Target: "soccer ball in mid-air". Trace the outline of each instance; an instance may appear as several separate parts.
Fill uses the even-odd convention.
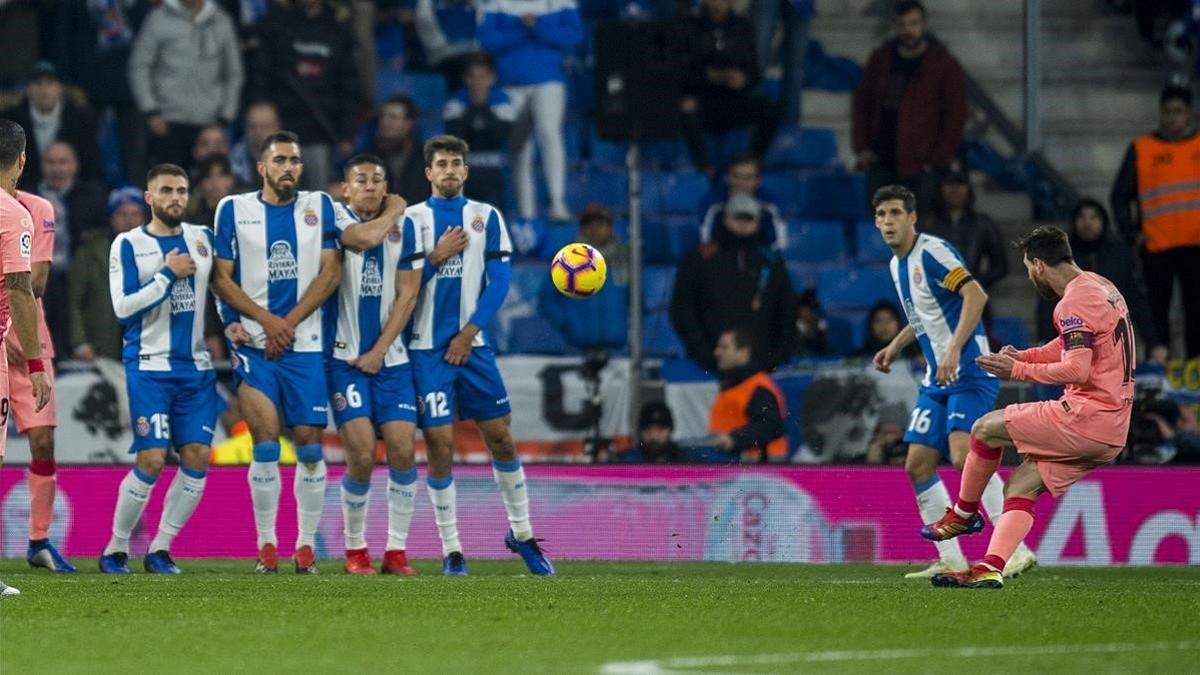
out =
[[[600,252],[587,244],[573,243],[561,248],[554,257],[550,270],[552,281],[558,291],[572,298],[584,298],[593,295],[601,289],[605,282],[607,273],[606,263]]]

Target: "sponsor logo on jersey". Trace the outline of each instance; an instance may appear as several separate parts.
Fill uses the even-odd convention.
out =
[[[285,241],[277,241],[271,245],[268,263],[268,278],[270,282],[298,279],[298,266],[289,243]]]
[[[45,233],[53,233],[55,228],[55,222],[51,219],[42,219],[42,231]]]
[[[482,233],[485,229],[485,225],[484,221],[481,216],[477,215],[471,220],[471,225],[472,229],[478,233]]]
[[[1083,328],[1084,324],[1083,320],[1078,317],[1071,316],[1059,320],[1059,325],[1064,332]]]
[[[145,437],[149,435],[150,431],[150,424],[145,416],[139,416],[136,421],[135,427],[136,433],[140,436]]]
[[[336,392],[333,396],[332,403],[334,410],[340,412],[345,410],[348,404],[346,398],[340,392]]]
[[[190,284],[186,278],[182,278],[175,281],[172,286],[170,309],[172,315],[187,312],[193,312],[195,309],[196,301],[195,294]]]
[[[380,297],[383,289],[383,283],[378,260],[373,256],[368,256],[364,261],[360,293],[362,297]]]
[[[304,214],[304,223],[309,226],[313,226],[317,225],[318,221],[317,216],[315,212],[312,208],[307,208]]]
[[[925,334],[925,330],[912,302],[911,299],[904,299],[905,308],[905,312],[909,320],[909,322],[913,327],[915,334],[919,336]]]
[[[23,257],[28,257],[31,255],[32,245],[32,233],[28,231],[22,231],[19,238],[20,254]]]
[[[463,275],[463,263],[461,254],[457,254],[448,258],[439,266],[438,271],[437,278],[461,278]]]

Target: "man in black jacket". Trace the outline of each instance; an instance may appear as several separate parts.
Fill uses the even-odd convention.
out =
[[[301,0],[292,8],[274,7],[259,25],[257,45],[251,62],[249,91],[253,98],[270,100],[277,105],[285,128],[298,134],[304,143],[305,167],[302,178],[308,189],[323,189],[334,177],[335,151],[344,156],[352,151],[352,139],[362,105],[360,81],[355,65],[353,38],[346,18],[338,16],[325,0]]]
[[[687,18],[681,25],[679,62],[683,68],[681,111],[685,139],[694,165],[713,178],[717,173],[707,152],[703,132],[724,133],[748,126],[753,128],[750,152],[758,156],[764,155],[779,125],[780,111],[773,101],[752,93],[762,76],[755,58],[756,43],[753,24],[747,19],[732,12],[733,0],[704,0],[697,15]]]
[[[748,195],[736,195],[726,203],[723,225],[714,231],[712,241],[699,246],[682,262],[676,278],[670,309],[671,323],[684,345],[688,356],[710,372],[717,366],[713,351],[718,338],[725,331],[739,326],[747,326],[753,336],[753,352],[761,356],[760,365],[770,370],[783,363],[793,352],[795,343],[794,304],[784,264],[778,253],[763,246],[759,236],[759,204]]]
[[[16,122],[28,131],[27,158],[26,168],[19,179],[18,188],[33,192],[42,178],[41,163],[42,156],[51,143],[59,141],[70,144],[78,157],[80,178],[86,181],[103,181],[103,174],[95,124],[91,111],[72,102],[64,97],[63,86],[54,65],[46,61],[40,61],[34,65],[26,90],[26,96],[14,107],[1,113],[0,116]]]
[[[428,198],[431,194],[430,183],[424,172],[425,167],[422,144],[416,134],[417,109],[409,97],[395,96],[384,103],[379,109],[376,132],[372,146],[366,152],[384,160],[387,170],[388,192],[397,194],[410,204],[415,204]]]

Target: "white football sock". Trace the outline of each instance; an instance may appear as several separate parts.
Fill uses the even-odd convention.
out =
[[[951,500],[947,489],[942,481],[935,476],[922,492],[916,495],[922,521],[925,525],[936,522],[942,518],[946,509],[951,506]],[[944,562],[959,567],[965,567],[966,562],[959,543],[955,538],[942,541],[933,542],[939,554],[939,558]]]
[[[257,547],[261,549],[267,543],[277,546],[276,525],[279,499],[281,492],[281,483],[278,462],[263,462],[253,461],[248,472],[248,481],[250,485],[257,533]]]
[[[130,536],[140,517],[148,501],[155,480],[135,468],[128,473],[120,483],[118,497],[113,517],[112,536],[103,554],[108,555],[119,552],[128,553]]]
[[[405,550],[407,537],[411,521],[415,508],[415,496],[419,486],[417,482],[417,473],[415,468],[407,472],[390,471],[390,475],[388,487],[388,534],[386,550]]]
[[[352,479],[347,475],[342,478],[340,489],[344,528],[345,549],[354,550],[366,548],[367,544],[365,538],[365,523],[369,507],[370,495],[370,481],[359,482]]]
[[[313,546],[323,510],[327,469],[324,460],[315,462],[297,464],[294,483],[294,493],[297,504],[298,528],[297,549],[303,546]]]
[[[174,539],[192,515],[202,496],[206,480],[204,472],[194,472],[190,476],[180,467],[167,492],[157,532],[149,547],[149,551],[169,550]]]
[[[456,513],[456,487],[451,476],[446,479],[438,479],[430,477],[427,481],[429,497],[434,507],[435,521],[437,525],[442,543],[443,557],[456,551],[461,553],[462,549],[457,528]]]
[[[526,541],[534,537],[530,521],[528,499],[525,475],[519,459],[515,459],[510,462],[501,462],[493,460],[493,473],[500,490],[503,501],[513,534],[518,541]]]

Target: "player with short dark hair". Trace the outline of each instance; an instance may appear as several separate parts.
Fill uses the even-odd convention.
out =
[[[33,225],[30,214],[13,195],[26,162],[26,134],[20,125],[10,120],[0,118],[0,269],[4,282],[0,297],[0,342],[5,341],[10,322],[25,356],[25,365],[29,373],[35,413],[43,409],[50,401],[52,394],[50,381],[46,374],[38,334],[38,309],[33,291],[31,268]],[[3,460],[7,431],[9,400],[8,358],[0,359],[0,464]],[[18,595],[19,591],[0,582],[0,595]]]
[[[1008,478],[1003,516],[997,519],[985,558],[966,572],[935,575],[933,585],[975,588],[1003,588],[1001,571],[1033,525],[1035,498],[1045,491],[1057,497],[1093,469],[1113,461],[1124,447],[1128,433],[1133,400],[1136,345],[1124,298],[1112,283],[1098,274],[1082,271],[1074,262],[1066,232],[1054,227],[1040,227],[1018,242],[1030,280],[1043,298],[1058,299],[1053,318],[1060,337],[1042,346],[1019,351],[1008,345],[998,354],[978,357],[979,367],[997,377],[1066,387],[1059,400],[1016,404],[987,414],[975,423],[957,503],[938,521],[923,528],[921,536],[938,541],[978,531],[981,519],[977,511],[982,488],[998,468],[1004,446],[1015,446],[1024,461]]]
[[[917,232],[917,197],[906,186],[892,185],[880,187],[872,197],[876,227],[894,255],[890,263],[891,275],[909,324],[874,357],[875,368],[886,373],[905,346],[917,340],[928,364],[903,441],[908,444],[905,468],[913,487],[923,523],[935,523],[950,505],[950,495],[936,471],[943,458],[960,470],[970,451],[970,431],[974,422],[994,407],[999,389],[997,380],[974,363],[977,357],[991,353],[980,320],[988,296],[979,283],[972,278],[959,252],[945,240]],[[956,542],[938,542],[938,559],[926,568],[906,574],[906,578],[925,578],[947,571],[962,572],[968,570],[968,563]],[[986,484],[983,500],[990,516],[999,516],[1003,501],[1003,483],[997,475]],[[1032,552],[1022,544],[1007,573],[1017,575],[1036,562]]]
[[[351,574],[374,575],[364,532],[370,498],[377,432],[384,441],[389,466],[388,497],[388,537],[381,571],[386,574],[414,575],[418,572],[407,561],[406,542],[418,485],[413,453],[417,411],[412,369],[402,333],[412,314],[420,288],[425,255],[422,242],[410,220],[403,218],[406,204],[399,196],[387,194],[387,175],[383,160],[373,155],[356,155],[345,164],[343,192],[348,204],[336,206],[336,224],[344,253],[339,293],[329,302],[330,324],[334,328],[331,357],[326,364],[331,405],[346,454],[347,468],[340,488],[345,540],[345,571]]]
[[[204,490],[213,434],[222,404],[216,390],[216,379],[204,335],[205,313],[215,240],[208,226],[183,223],[189,188],[187,173],[177,165],[161,164],[149,169],[144,197],[152,216],[149,224],[118,235],[110,248],[110,290],[113,308],[124,329],[123,353],[134,439],[129,452],[136,454],[135,466],[121,482],[114,511],[112,535],[98,562],[102,573],[128,574],[129,540],[162,471],[169,448],[174,446],[180,455],[180,467],[166,495],[159,527],[142,564],[147,573],[180,574],[169,553],[170,545],[196,509]]]
[[[474,419],[493,458],[493,467],[511,527],[505,539],[506,547],[522,556],[532,574],[549,575],[555,571],[535,541],[530,521],[525,477],[510,430],[511,408],[493,351],[482,328],[490,323],[510,289],[512,244],[501,214],[494,206],[464,198],[463,189],[468,176],[467,143],[455,136],[433,136],[425,145],[426,174],[434,196],[406,210],[404,228],[412,227],[422,235],[424,250],[431,251],[425,269],[424,282],[410,328],[409,345],[417,388],[419,421],[428,447],[429,465],[427,483],[443,547],[443,570],[446,575],[466,575],[467,569],[458,535],[455,510],[456,494],[451,471],[454,437],[452,426],[456,413],[461,419]]]
[[[334,202],[325,192],[297,191],[304,166],[297,136],[283,130],[267,136],[256,167],[262,179],[262,190],[225,197],[216,210],[216,257],[213,288],[220,300],[226,334],[233,346],[234,376],[240,406],[249,426],[253,443],[253,460],[248,474],[255,517],[259,553],[256,572],[275,573],[278,561],[276,522],[281,488],[279,466],[281,424],[292,427],[298,461],[293,488],[297,504],[299,533],[293,558],[297,574],[316,574],[314,543],[324,503],[327,470],[321,440],[329,411],[323,354],[326,341],[321,307],[338,285],[341,275],[341,259],[336,237]]]

